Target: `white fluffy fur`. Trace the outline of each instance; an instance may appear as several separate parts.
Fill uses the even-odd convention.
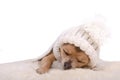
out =
[[[41,75],[36,73],[35,70],[38,66],[37,62],[33,60],[28,60],[26,61],[17,62],[13,63],[1,64],[0,67],[0,80],[120,80],[120,75],[119,77],[120,71],[120,62],[104,62],[105,64],[103,70],[95,71],[88,69],[77,69],[65,70],[55,69],[55,68],[50,70],[48,73],[44,74]]]

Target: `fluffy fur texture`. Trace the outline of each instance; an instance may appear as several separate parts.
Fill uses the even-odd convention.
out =
[[[35,69],[38,68],[38,63],[36,61],[32,60],[28,60],[26,61],[17,62],[13,63],[1,64],[0,67],[0,80],[120,80],[120,75],[119,77],[120,71],[120,62],[104,62],[105,64],[103,70],[95,71],[88,69],[80,69],[82,68],[71,70],[64,70],[56,69],[59,67],[60,69],[60,65],[58,67],[58,63],[59,64],[61,64],[56,62],[53,64],[54,68],[55,69],[52,69],[47,73],[40,75],[36,73]]]

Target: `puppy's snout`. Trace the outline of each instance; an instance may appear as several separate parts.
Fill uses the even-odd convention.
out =
[[[67,61],[69,62],[65,62],[64,65],[64,69],[67,70],[65,69],[69,69],[73,66],[71,66],[71,61]]]

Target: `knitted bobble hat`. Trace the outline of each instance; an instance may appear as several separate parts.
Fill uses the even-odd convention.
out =
[[[73,44],[77,47],[78,47],[82,50],[89,56],[90,60],[89,66],[91,67],[91,68],[96,66],[99,62],[100,58],[99,60],[99,55],[100,47],[103,43],[107,35],[106,30],[104,27],[104,24],[99,22],[92,22],[84,24],[83,24],[77,27],[73,27],[63,32],[57,39],[54,43],[48,50],[49,51],[44,52],[46,53],[42,55],[39,59],[43,57],[49,53],[50,53],[51,49],[53,52],[55,57],[59,62],[61,58],[60,55],[60,50],[59,52],[61,45],[65,44],[63,43],[68,43]]]
[[[93,23],[89,23],[81,25],[77,27],[73,27],[73,28],[67,30],[60,35],[56,41],[53,46],[53,52],[56,58],[56,59],[60,60],[60,52],[59,50],[60,46],[64,44],[64,43],[68,43],[73,44],[77,47],[78,47],[82,50],[89,56],[90,60],[89,66],[91,67],[95,67],[99,61],[100,60],[99,57],[100,46],[104,43],[103,42],[107,35],[102,23],[92,22]]]

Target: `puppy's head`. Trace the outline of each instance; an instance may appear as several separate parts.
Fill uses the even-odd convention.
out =
[[[90,61],[89,57],[86,55],[84,51],[80,50],[80,48],[78,47],[76,47],[72,44],[66,43],[62,45],[60,49],[61,61],[64,68],[65,69],[78,68],[87,66]]]

